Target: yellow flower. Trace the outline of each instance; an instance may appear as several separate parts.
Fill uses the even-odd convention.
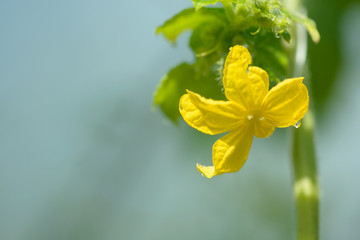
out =
[[[181,97],[179,105],[180,112],[185,121],[192,127],[204,133],[212,135],[226,132],[230,133],[217,140],[213,146],[213,166],[203,166],[197,163],[197,169],[208,178],[225,173],[236,172],[243,166],[248,156],[254,135],[259,138],[267,137],[271,135],[276,127],[281,128],[293,126],[304,116],[307,111],[309,103],[308,91],[306,87],[302,82],[303,78],[293,78],[284,80],[278,84],[269,91],[269,76],[263,69],[253,66],[247,67],[251,62],[251,58],[250,54],[246,48],[242,46],[235,46],[231,48],[226,60],[223,73],[223,84],[226,98],[230,101],[216,101],[211,99],[207,99],[193,92],[189,91]]]

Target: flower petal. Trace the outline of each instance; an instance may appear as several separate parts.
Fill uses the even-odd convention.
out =
[[[265,123],[259,122],[256,125],[255,123],[254,135],[259,138],[263,138],[268,137],[274,132],[275,128],[274,126],[270,126]]]
[[[268,92],[269,86],[269,77],[266,71],[258,67],[254,66],[250,66],[248,70],[248,74],[249,78],[259,77],[264,83],[265,87],[265,88]]]
[[[247,110],[251,110],[255,108],[260,105],[267,92],[268,88],[268,77],[267,80],[264,71],[259,68],[252,67],[250,72],[249,68],[249,75],[247,72],[248,66],[251,62],[251,58],[250,54],[246,48],[242,46],[238,45],[231,48],[226,60],[223,73],[223,85],[225,90],[225,94],[228,99],[232,101],[236,102],[241,105]]]
[[[252,143],[253,135],[252,129],[245,126],[243,126],[236,130],[237,131],[232,131],[223,137],[216,141],[213,147],[213,162],[214,166],[203,166],[199,164],[197,165],[197,169],[208,178],[225,173],[235,172],[241,169],[247,159],[250,149]]]
[[[262,105],[262,109],[264,117],[264,121],[268,124],[273,126],[282,128],[294,125],[304,116],[308,109],[309,103],[309,99],[307,87],[302,83],[303,79],[304,78],[297,78],[287,79],[278,84],[269,91],[264,100]]]
[[[213,166],[204,166],[197,163],[197,170],[202,173],[205,177],[210,178],[212,178],[215,174],[215,167]]]
[[[197,94],[190,91],[186,91],[189,93],[182,96],[180,100],[179,106],[179,110],[184,120],[192,127],[204,133],[213,135],[229,131],[235,128],[239,123],[241,119],[244,114],[240,107],[234,103],[227,101],[216,101],[211,99],[207,99]]]

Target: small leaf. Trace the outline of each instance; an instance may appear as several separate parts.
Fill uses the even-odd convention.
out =
[[[154,105],[159,106],[163,112],[169,119],[175,123],[180,116],[179,109],[179,101],[181,96],[186,93],[186,89],[196,92],[206,97],[216,99],[224,99],[220,84],[216,80],[216,75],[214,71],[208,70],[212,68],[212,63],[206,63],[206,58],[201,58],[203,60],[192,65],[187,63],[183,63],[170,70],[168,74],[164,76],[159,87],[156,92],[154,98]]]
[[[214,24],[218,25],[221,24],[225,25],[227,21],[224,9],[218,8],[205,8],[200,10],[196,12],[193,8],[189,8],[184,10],[177,14],[175,16],[168,20],[161,26],[156,29],[156,34],[162,33],[166,38],[172,42],[175,42],[177,37],[183,32],[187,30],[193,30],[199,26],[203,24],[207,24],[211,25]]]
[[[183,86],[192,79],[194,79],[195,73],[194,68],[190,65],[186,63],[182,63],[169,71],[169,73],[162,78],[160,85],[155,94],[154,99],[154,106],[158,105],[166,116],[171,120],[176,123],[178,118],[180,115],[178,108],[179,98],[186,92]]]
[[[189,44],[191,48],[198,57],[201,57],[206,56],[216,51],[221,43],[219,42],[221,34],[224,30],[224,26],[221,24],[203,24],[194,30],[191,36]]]
[[[216,0],[192,0],[192,2],[196,11],[200,9],[205,6],[212,4],[215,4],[220,1]]]

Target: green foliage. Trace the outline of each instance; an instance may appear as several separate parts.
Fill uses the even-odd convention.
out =
[[[192,0],[192,2],[194,6],[195,9],[198,10],[201,8],[211,4],[215,4],[220,1],[216,0]]]
[[[234,19],[235,23],[240,23],[238,27],[246,28],[250,25],[258,25],[256,26],[269,29],[276,34],[287,33],[286,29],[294,22],[296,22],[304,25],[308,31],[313,41],[317,43],[320,39],[320,35],[316,27],[315,22],[304,15],[297,12],[293,12],[284,7],[281,1],[277,0],[191,0],[196,10],[198,10],[205,6],[220,2],[224,4],[232,4],[235,11],[236,18]]]
[[[180,97],[186,93],[186,89],[202,94],[203,96],[212,97],[215,99],[224,99],[224,96],[220,89],[217,81],[208,81],[208,79],[214,80],[216,76],[215,71],[209,71],[206,68],[210,66],[203,62],[199,62],[194,64],[183,63],[170,70],[168,74],[164,76],[158,89],[154,97],[154,104],[159,105],[162,110],[169,119],[176,123],[179,116],[178,105]]]
[[[255,26],[263,28],[270,32],[272,32],[277,35],[284,33],[291,24],[291,20],[288,15],[284,12],[284,8],[279,1],[269,1],[251,0],[244,3],[236,5],[236,9],[237,13],[236,23],[245,27]]]
[[[158,89],[154,97],[154,103],[159,106],[169,119],[176,122],[179,116],[179,110],[173,106],[177,106],[181,95],[185,93],[185,86],[190,84],[188,82],[194,79],[195,73],[194,68],[190,65],[186,63],[183,63],[170,70],[168,74],[164,76]]]
[[[194,30],[191,36],[189,44],[190,47],[196,55],[200,57],[203,56],[207,55],[212,52],[216,51],[219,46],[220,41],[219,40],[220,36],[224,29],[224,26],[217,24],[204,24]]]
[[[178,36],[183,32],[187,30],[192,30],[196,29],[200,25],[227,25],[227,19],[223,9],[218,9],[220,8],[214,9],[202,9],[201,11],[195,12],[194,8],[189,8],[184,10],[177,14],[175,16],[168,20],[162,25],[156,29],[156,34],[163,34],[170,42],[175,42]]]
[[[163,79],[155,95],[154,104],[159,106],[168,118],[175,122],[180,115],[178,109],[179,98],[189,89],[201,94],[206,97],[214,99],[224,99],[221,83],[222,71],[222,62],[226,56],[230,47],[237,45],[244,45],[248,47],[253,59],[253,65],[258,66],[266,70],[270,76],[271,84],[274,85],[287,77],[289,61],[287,55],[286,42],[290,41],[289,29],[294,22],[298,22],[304,24],[315,42],[319,40],[319,35],[313,21],[300,14],[289,12],[280,1],[274,0],[269,1],[259,0],[192,0],[195,9],[184,9],[155,30],[157,34],[163,34],[170,42],[174,43],[180,34],[188,30],[192,31],[189,43],[195,57],[195,64],[183,63],[172,69]],[[205,6],[221,2],[225,8],[205,8]]]

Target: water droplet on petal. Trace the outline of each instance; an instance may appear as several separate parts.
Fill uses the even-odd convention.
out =
[[[259,120],[261,121],[265,119],[264,117],[260,117]]]
[[[301,126],[301,122],[299,121],[295,123],[297,124],[294,125],[295,128],[299,128]]]

